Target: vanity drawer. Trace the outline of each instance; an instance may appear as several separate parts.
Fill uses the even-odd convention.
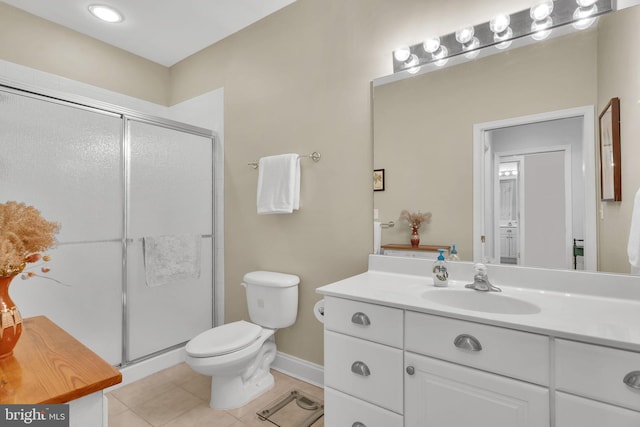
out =
[[[413,312],[406,312],[406,350],[473,367],[542,385],[549,385],[549,339],[545,336],[443,317]]]
[[[325,341],[325,385],[395,412],[402,413],[403,409],[403,354],[402,350],[359,339],[329,331],[325,331],[324,337]]]
[[[354,426],[365,427],[403,427],[403,417],[397,414],[327,387],[324,394],[325,398],[324,402],[325,406],[324,422],[326,426],[339,426],[350,427]]]
[[[624,381],[627,375],[636,372],[638,382],[636,387],[640,387],[640,353],[558,339],[556,343],[556,385],[557,389],[636,410],[640,410],[640,389],[628,386]]]
[[[607,426],[616,427],[636,427],[640,426],[640,412],[638,412],[584,398],[579,397],[557,391],[556,396],[556,427],[603,427]]]
[[[326,329],[377,342],[398,348],[402,348],[403,344],[402,328],[403,324],[403,310],[350,300],[325,296],[324,324]]]

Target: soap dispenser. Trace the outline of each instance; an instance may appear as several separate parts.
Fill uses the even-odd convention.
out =
[[[448,257],[448,260],[451,261],[460,261],[460,259],[457,252],[456,245],[457,244],[452,244],[452,248]]]
[[[438,249],[439,253],[438,257],[433,266],[433,278],[434,286],[439,287],[444,287],[448,286],[448,272],[447,263],[443,254],[444,249]]]

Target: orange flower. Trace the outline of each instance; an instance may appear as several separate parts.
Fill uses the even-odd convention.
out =
[[[28,263],[33,263],[38,261],[41,259],[41,255],[38,253],[34,253],[36,254],[31,254],[26,257],[25,260]]]

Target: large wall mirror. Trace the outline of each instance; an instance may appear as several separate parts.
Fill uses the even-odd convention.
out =
[[[395,227],[382,229],[381,243],[409,243],[411,228],[397,221],[401,210],[432,212],[432,221],[420,229],[421,245],[456,245],[460,259],[550,268],[595,270],[619,273],[629,273],[626,251],[633,195],[640,185],[640,169],[623,167],[623,202],[600,202],[598,195],[599,178],[597,174],[598,115],[612,98],[620,97],[623,158],[640,139],[640,129],[631,123],[637,121],[638,106],[640,54],[633,45],[640,22],[640,7],[634,6],[601,16],[592,27],[446,68],[395,81],[384,78],[373,83],[374,149],[374,169],[385,169],[384,191],[374,192],[374,207],[382,224],[395,221]]]

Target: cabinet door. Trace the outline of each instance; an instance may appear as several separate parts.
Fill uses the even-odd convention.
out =
[[[406,372],[405,377],[405,427],[461,427],[465,426],[484,427],[548,427],[550,423],[549,418],[548,389],[519,381],[411,353],[405,353]]]
[[[640,412],[630,410],[559,392],[556,395],[556,427],[603,427],[607,426],[616,427],[636,427],[640,425]]]

